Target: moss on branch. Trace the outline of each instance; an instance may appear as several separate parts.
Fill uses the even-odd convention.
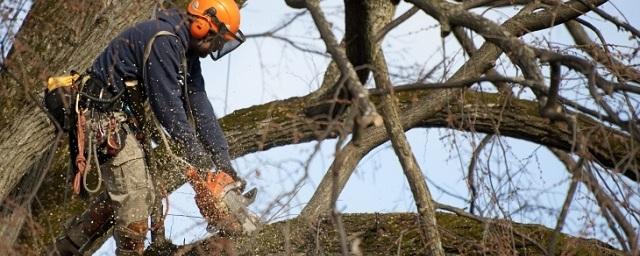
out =
[[[547,244],[553,234],[553,230],[540,225],[531,225],[499,220],[487,223],[447,213],[438,212],[437,219],[445,253],[456,255],[544,255],[543,251],[528,240],[515,234],[516,232],[531,239],[546,248]],[[412,213],[364,213],[360,214],[344,214],[342,218],[350,247],[356,247],[365,255],[420,255],[424,254],[421,238],[417,223],[417,215]],[[341,254],[339,237],[331,221],[326,220],[313,227],[297,218],[268,225],[254,237],[239,238],[231,241],[235,248],[235,253],[242,255],[305,255],[321,253],[327,255]],[[609,245],[596,240],[573,237],[563,234],[558,241],[556,254],[561,255],[623,255],[623,253]],[[215,249],[219,240],[215,239],[207,239],[198,243],[171,249],[189,251],[186,255],[198,255],[198,250],[208,252]]]

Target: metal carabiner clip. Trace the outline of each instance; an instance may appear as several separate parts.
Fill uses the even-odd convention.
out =
[[[82,113],[80,113],[79,106],[80,93],[79,92],[76,96],[75,105],[75,110],[76,114],[85,114],[88,110],[89,109],[85,109]]]

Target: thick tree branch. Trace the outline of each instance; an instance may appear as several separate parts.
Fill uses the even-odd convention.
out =
[[[429,255],[445,255],[442,247],[440,235],[438,233],[434,207],[432,203],[433,200],[425,179],[414,155],[404,133],[404,129],[400,122],[399,114],[400,110],[396,105],[396,100],[395,95],[392,91],[391,83],[389,80],[386,63],[381,49],[379,47],[377,53],[374,59],[374,64],[375,68],[374,75],[376,86],[379,90],[386,90],[392,92],[382,96],[382,113],[387,135],[391,140],[394,150],[400,162],[412,192],[420,218],[422,227],[422,231],[426,238],[424,246],[426,247]]]
[[[352,143],[347,144],[336,157],[336,159],[329,169],[332,174],[325,175],[318,188],[307,205],[302,211],[300,216],[305,219],[314,220],[324,213],[328,212],[332,196],[332,188],[341,192],[360,159],[369,151],[387,140],[386,131],[381,127],[370,127],[363,131],[367,136],[362,138],[360,146],[356,146]],[[430,113],[429,109],[429,104],[438,104],[440,99],[432,97],[428,95],[424,95],[424,104],[416,105],[412,107],[406,106],[405,114],[402,119],[402,127],[412,127],[421,121]]]
[[[366,20],[371,21],[360,36],[365,43],[365,57],[373,66],[373,76],[377,90],[386,92],[381,97],[381,108],[387,135],[390,139],[395,152],[399,160],[411,190],[420,217],[419,222],[422,233],[425,239],[423,244],[428,254],[436,256],[444,254],[439,233],[437,227],[435,212],[432,202],[433,200],[425,179],[406,138],[399,116],[400,110],[396,103],[397,99],[393,91],[393,86],[390,80],[386,61],[377,37],[389,25],[393,26],[391,19],[395,11],[395,6],[389,1],[378,2],[372,1],[364,1]],[[412,15],[410,11],[394,21],[398,23]]]
[[[442,204],[443,203],[434,202],[435,207],[439,209],[444,210],[455,213],[455,214],[481,222],[487,225],[505,225],[497,221],[477,216],[466,212],[462,209],[448,205]],[[514,231],[515,234],[520,237],[535,245],[544,255],[549,255],[544,247],[539,243],[527,235],[517,231]]]
[[[509,227],[509,234],[515,234],[519,239],[513,239],[513,252],[522,255],[545,255],[544,250],[540,245],[548,241],[554,231],[541,226],[521,224],[504,220],[480,218],[450,206],[439,205],[442,209],[456,214],[437,212],[439,227],[443,234],[443,245],[446,253],[452,255],[501,255],[505,253],[494,246],[481,246],[487,239],[486,234],[505,226]],[[359,234],[352,240],[359,240],[362,255],[427,255],[421,244],[415,214],[403,213],[371,214],[343,214],[343,220],[347,234]],[[294,255],[308,255],[314,253],[308,248],[318,246],[323,247],[323,253],[329,255],[340,255],[339,242],[335,233],[334,224],[329,221],[323,221],[316,227],[319,231],[317,240],[307,240],[309,228],[306,221],[298,218],[267,225],[257,236],[233,240],[238,255],[280,255],[286,253]],[[606,244],[593,240],[572,237],[561,234],[558,253],[565,255],[597,256],[602,255],[624,255],[621,251],[617,250]],[[215,248],[214,241],[208,239],[177,248],[186,255],[200,255],[197,250],[206,251]],[[177,250],[169,248],[164,251],[170,254]]]
[[[465,32],[464,28],[460,26],[455,26],[453,30],[454,35],[464,50],[470,57],[477,53],[477,49],[478,50],[473,41]],[[493,83],[499,92],[507,94],[511,92],[510,87],[506,82],[502,81],[495,81]],[[496,77],[500,76],[495,68],[491,68],[486,71],[486,75],[492,77]]]
[[[351,100],[354,104],[352,106],[357,108],[351,110],[356,112],[354,119],[357,129],[361,129],[370,125],[381,126],[381,118],[377,112],[374,105],[369,100],[368,93],[360,82],[354,68],[349,61],[345,52],[338,44],[319,5],[319,0],[306,0],[306,7],[310,12],[323,40],[324,40],[327,49],[338,66],[342,75],[346,77],[347,81],[346,85],[351,95]]]

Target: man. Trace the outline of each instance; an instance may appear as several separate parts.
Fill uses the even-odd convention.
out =
[[[72,253],[84,246],[109,218],[108,213],[115,210],[114,237],[116,241],[118,255],[141,255],[144,249],[144,241],[148,228],[147,224],[155,194],[145,159],[145,149],[142,145],[152,138],[139,139],[142,125],[158,126],[160,133],[164,129],[183,151],[184,159],[191,168],[187,174],[193,183],[198,181],[198,175],[193,170],[221,170],[213,177],[222,186],[228,186],[240,180],[231,164],[228,149],[228,145],[206,94],[199,58],[209,56],[217,60],[243,43],[244,37],[239,29],[240,19],[239,8],[233,0],[194,0],[188,5],[186,14],[179,10],[169,10],[158,12],[157,18],[137,24],[125,30],[106,47],[88,71],[90,77],[81,90],[79,107],[93,113],[87,119],[88,141],[97,137],[95,144],[102,146],[97,152],[101,161],[109,200],[95,203],[82,216],[71,223],[56,246],[60,254]],[[210,221],[217,219],[206,215],[206,200],[213,196],[221,197],[210,181],[204,185],[213,191],[197,191],[196,199],[203,215]],[[144,123],[144,107],[148,102],[157,124]]]

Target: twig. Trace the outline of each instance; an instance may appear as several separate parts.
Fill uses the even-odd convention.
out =
[[[293,17],[279,26],[276,27],[268,31],[260,33],[250,34],[245,35],[246,38],[253,38],[258,37],[269,36],[274,34],[287,27],[293,23],[294,21],[303,16],[308,12],[306,10],[297,13],[293,15]]]
[[[410,18],[419,11],[419,8],[418,8],[414,6],[407,11],[394,20],[387,24],[381,29],[378,31],[375,37],[374,42],[380,42],[386,35],[389,32]]]
[[[634,37],[639,38],[640,38],[640,30],[637,29],[633,26],[626,22],[623,22],[619,20],[615,17],[602,10],[591,5],[590,5],[583,0],[578,0],[581,2],[585,5],[589,7],[596,13],[603,18],[615,24],[616,26],[621,27],[630,32]]]
[[[548,245],[548,251],[549,255],[555,255],[556,244],[560,236],[560,232],[561,232],[565,223],[565,220],[569,210],[571,203],[573,200],[576,191],[577,189],[578,181],[574,176],[571,180],[566,197],[557,220],[553,235]],[[580,159],[575,167],[581,168],[584,160]]]
[[[596,61],[603,64],[606,68],[620,78],[619,81],[626,79],[639,83],[640,83],[640,71],[624,64],[617,60],[611,55],[606,46],[606,42],[602,42],[602,48],[592,41],[582,26],[577,21],[570,21],[564,24],[579,48],[591,56]],[[598,36],[603,40],[603,36],[598,32]],[[590,28],[593,30],[597,28]]]
[[[481,152],[489,143],[493,139],[494,135],[486,135],[479,144],[474,150],[468,167],[467,182],[468,187],[471,194],[470,197],[470,204],[469,209],[471,214],[474,214],[475,208],[476,208],[477,190],[474,182],[475,178],[474,172]]]

